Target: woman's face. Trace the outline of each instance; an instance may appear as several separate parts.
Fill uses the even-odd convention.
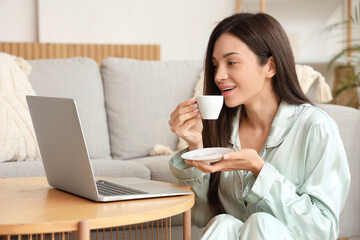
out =
[[[235,107],[242,104],[246,104],[263,99],[271,92],[271,78],[274,74],[269,74],[270,70],[270,61],[263,66],[259,65],[257,56],[240,39],[229,33],[224,33],[215,42],[212,59],[215,70],[215,82],[224,97],[226,106],[231,107]]]

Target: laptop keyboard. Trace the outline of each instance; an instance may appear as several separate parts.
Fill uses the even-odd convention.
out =
[[[110,182],[103,180],[97,180],[96,183],[99,195],[108,196],[128,195],[139,194],[147,194],[147,192],[145,192],[127,187]]]

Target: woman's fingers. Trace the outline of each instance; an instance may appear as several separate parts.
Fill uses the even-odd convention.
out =
[[[202,123],[201,120],[198,106],[194,97],[178,105],[175,110],[171,113],[169,123],[172,132],[174,132],[177,136],[182,138],[189,143],[189,145],[201,142]]]
[[[215,166],[218,171],[245,170],[247,170],[253,172],[253,173],[256,177],[260,172],[264,164],[264,160],[259,156],[256,150],[252,149],[243,149],[237,152],[229,152],[225,154],[224,155],[223,160],[220,161],[214,164],[214,168]]]
[[[197,109],[193,109],[192,111],[185,113],[182,114],[177,117],[173,122],[173,124],[177,126],[181,126],[186,122],[191,119],[197,117],[199,114],[199,110]]]
[[[185,162],[194,167],[195,167],[205,173],[213,173],[219,171],[218,167],[215,165],[205,163],[201,161],[185,160]]]
[[[189,129],[196,125],[200,120],[201,122],[200,114],[195,112],[194,111],[193,117],[184,122],[179,128],[184,129]]]
[[[189,129],[195,125],[196,125],[199,120],[201,120],[199,117],[199,113],[195,112],[191,112],[193,113],[184,114],[177,118],[173,124],[171,124],[171,131],[172,131],[178,135],[178,136],[183,135],[182,133]]]
[[[186,160],[187,163],[192,166],[197,168],[202,171],[206,173],[213,173],[219,171],[243,170],[248,170],[256,173],[256,176],[260,172],[264,162],[257,154],[256,150],[252,149],[244,149],[237,152],[229,152],[225,153],[222,160],[211,164],[206,164],[200,161],[196,161]]]
[[[180,108],[177,108],[177,110],[173,112],[170,118],[170,121],[171,119],[173,123],[174,122],[180,117],[185,114],[191,113],[194,112],[199,111],[198,105],[195,103],[193,104],[184,106]]]
[[[191,98],[179,104],[171,114],[170,117],[173,117],[174,114],[177,114],[180,109],[188,107],[194,105],[196,102],[196,98],[194,97],[195,98]]]
[[[188,120],[181,125],[177,127],[172,128],[171,130],[176,134],[181,137],[185,137],[187,130],[191,129],[194,126],[200,121],[201,121],[201,117],[200,119],[199,115],[197,115],[192,118]],[[200,133],[201,133],[201,131],[197,131]],[[194,129],[195,131],[197,130],[195,129]]]
[[[258,157],[258,153],[253,149],[242,149],[242,150],[235,152],[228,152],[223,155],[223,159],[226,160],[231,160],[240,159],[238,160],[251,159],[257,157]]]
[[[180,123],[178,122],[182,123],[191,118],[194,116],[198,115],[199,110],[196,103],[194,105],[186,107],[180,109],[175,113],[172,116],[169,121],[170,126],[171,125],[177,122]]]
[[[172,132],[173,131],[177,128],[181,126],[187,121],[192,118],[193,118],[199,114],[199,109],[197,105],[196,100],[195,98],[192,98],[178,105],[176,109],[171,113],[171,116],[169,122],[168,122],[171,127]]]

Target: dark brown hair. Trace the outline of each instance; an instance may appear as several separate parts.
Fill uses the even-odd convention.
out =
[[[240,13],[231,16],[223,20],[216,26],[211,35],[208,44],[205,61],[205,71],[204,94],[211,95],[221,95],[220,91],[216,85],[214,79],[215,72],[212,61],[214,46],[217,39],[224,33],[230,33],[246,44],[257,57],[260,66],[265,65],[272,56],[273,58],[276,70],[276,74],[272,77],[272,87],[274,92],[280,99],[292,104],[300,105],[298,104],[308,103],[312,104],[302,91],[296,74],[294,58],[288,38],[284,30],[278,21],[269,15],[262,13],[253,14],[249,13]],[[232,123],[236,108],[229,108],[224,105],[219,117],[218,121],[204,121],[203,138],[204,147],[228,147],[232,128]],[[208,191],[208,199],[211,210],[217,215],[225,212],[218,194],[218,189],[221,172],[211,173],[209,190]]]

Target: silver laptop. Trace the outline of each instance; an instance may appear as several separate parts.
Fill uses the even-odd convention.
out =
[[[79,119],[75,101],[72,99],[48,97],[36,96],[26,96],[38,143],[47,179],[49,185],[67,192],[95,201],[101,202],[149,198],[190,194],[191,192],[159,183],[155,183],[150,181],[138,178],[121,178],[95,179],[92,168]]]

